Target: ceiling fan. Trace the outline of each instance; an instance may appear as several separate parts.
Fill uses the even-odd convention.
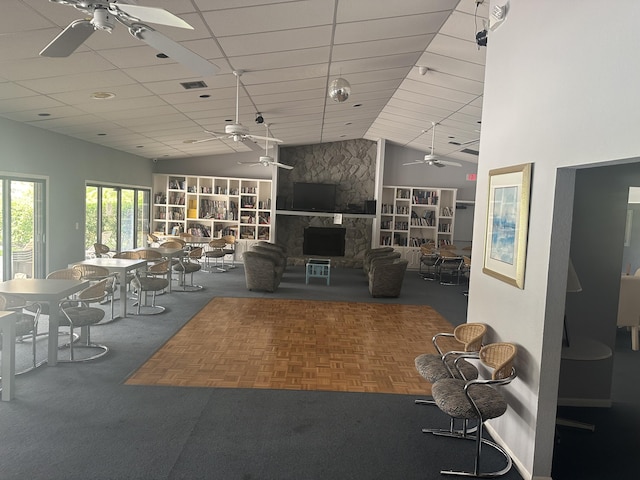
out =
[[[88,0],[49,0],[52,2],[71,6],[91,17],[73,21],[40,52],[40,56],[51,57],[68,57],[97,30],[112,32],[116,21],[127,27],[131,35],[201,75],[206,76],[216,75],[218,67],[185,48],[178,43],[161,34],[142,22],[146,22],[188,29],[194,29],[188,23],[164,9],[153,7],[134,5],[113,0],[94,1]]]
[[[268,124],[265,124],[266,129],[266,133],[265,142],[265,154],[259,157],[259,162],[237,162],[240,164],[248,164],[252,166],[257,166],[261,165],[266,167],[274,165],[280,168],[289,169],[289,170],[293,169],[293,166],[288,165],[275,161],[273,157],[268,155],[268,150],[269,146],[268,144],[270,136],[269,128]]]
[[[213,136],[211,138],[193,141],[190,143],[200,143],[215,140],[231,139],[236,142],[244,142],[251,148],[255,150],[257,145],[255,143],[256,140],[263,140],[278,143],[282,143],[282,140],[268,136],[260,136],[251,134],[249,130],[239,122],[239,100],[240,78],[244,71],[240,70],[233,71],[233,73],[236,77],[236,107],[235,122],[225,126],[225,132],[217,132],[206,130],[203,131]],[[249,143],[245,141],[249,139]],[[268,130],[267,131],[267,135],[269,135]]]
[[[436,123],[432,121],[432,140],[431,144],[430,153],[425,155],[423,159],[418,160],[411,162],[405,163],[402,165],[426,164],[431,166],[435,166],[441,168],[447,166],[452,166],[459,167],[463,166],[459,163],[440,159],[434,154],[435,132]]]

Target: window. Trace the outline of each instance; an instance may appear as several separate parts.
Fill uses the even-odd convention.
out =
[[[45,270],[45,180],[17,177],[0,176],[0,279],[7,280],[14,278],[26,278],[43,277]]]
[[[108,246],[111,251],[119,251],[127,250],[146,245],[146,236],[149,231],[149,208],[150,190],[126,187],[120,187],[101,185],[87,185],[86,193],[85,249],[88,257],[94,254],[93,243],[101,243]]]

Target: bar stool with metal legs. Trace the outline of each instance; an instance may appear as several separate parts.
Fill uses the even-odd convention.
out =
[[[137,291],[138,297],[136,315],[151,315],[161,313],[165,311],[165,307],[155,304],[156,296],[156,292],[161,291],[168,287],[169,283],[168,276],[171,274],[170,263],[168,259],[151,266],[147,269],[143,276],[136,270],[134,273],[134,277],[131,283],[132,288]],[[151,304],[147,304],[147,297],[149,292],[153,293]]]
[[[224,258],[226,255],[224,249],[227,243],[223,238],[219,239],[214,239],[209,242],[209,249],[204,253],[207,267],[207,271],[211,272],[210,260],[215,258],[215,264],[214,268],[222,273],[227,271],[225,267]],[[221,259],[222,264],[218,267],[218,260]]]
[[[63,347],[69,348],[70,354],[69,360],[59,360],[59,362],[82,362],[96,359],[105,355],[110,350],[107,346],[99,344],[93,343],[91,339],[90,327],[101,321],[105,317],[105,312],[100,308],[91,306],[91,304],[100,303],[108,296],[107,284],[114,281],[111,276],[102,280],[82,290],[75,298],[63,300],[60,304],[60,310],[61,312],[59,326],[68,326],[70,339],[68,344]],[[75,354],[75,349],[94,349],[99,351],[88,357],[76,359]],[[74,328],[81,328],[83,332],[80,337],[85,339],[85,343],[75,342],[76,338],[74,334]]]
[[[222,250],[225,255],[232,255],[231,265],[227,269],[231,269],[235,268],[236,252],[236,237],[233,235],[228,235],[221,237],[226,243]]]
[[[194,284],[193,279],[193,274],[198,271],[200,271],[202,267],[199,261],[203,252],[203,247],[196,247],[190,250],[186,256],[180,258],[180,262],[173,266],[173,270],[180,274],[180,279],[179,284],[183,286],[182,291],[198,291],[203,289],[203,286]],[[186,276],[190,273],[190,284],[186,284]]]

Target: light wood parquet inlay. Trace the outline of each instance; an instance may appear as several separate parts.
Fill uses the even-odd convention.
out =
[[[131,385],[140,385],[344,391],[426,395],[430,394],[430,385],[416,372],[414,358],[424,352],[435,352],[431,339],[436,332],[452,331],[453,327],[429,306],[344,302],[238,298],[215,298],[197,314],[124,383]]]

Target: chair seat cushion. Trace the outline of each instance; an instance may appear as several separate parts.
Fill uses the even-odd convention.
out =
[[[63,310],[70,317],[74,327],[81,327],[95,324],[104,319],[105,313],[102,309],[94,307],[87,307],[80,306],[76,307],[68,307]],[[65,326],[69,326],[70,322],[65,315],[61,315],[59,324]]]
[[[436,354],[422,354],[415,358],[415,366],[420,375],[426,379],[429,383],[434,383],[439,380],[452,377],[443,363],[440,356]],[[462,359],[458,361],[458,366],[467,380],[476,379],[479,375],[476,367],[468,361]],[[455,378],[459,378],[458,371],[454,365],[455,356],[450,355],[445,358],[448,365]]]
[[[192,273],[201,270],[201,265],[197,263],[193,263],[189,262],[189,263],[180,264],[180,263],[173,266],[174,270],[179,272]]]
[[[166,278],[152,277],[141,277],[132,281],[133,288],[139,288],[145,291],[157,291],[162,290],[168,286],[169,282]]]
[[[459,379],[445,378],[435,383],[432,388],[432,395],[437,406],[445,413],[454,418],[478,418],[476,411],[464,392],[465,381]],[[492,386],[479,384],[471,386],[469,392],[480,412],[483,420],[499,417],[504,414],[507,408],[507,403],[501,394]]]

